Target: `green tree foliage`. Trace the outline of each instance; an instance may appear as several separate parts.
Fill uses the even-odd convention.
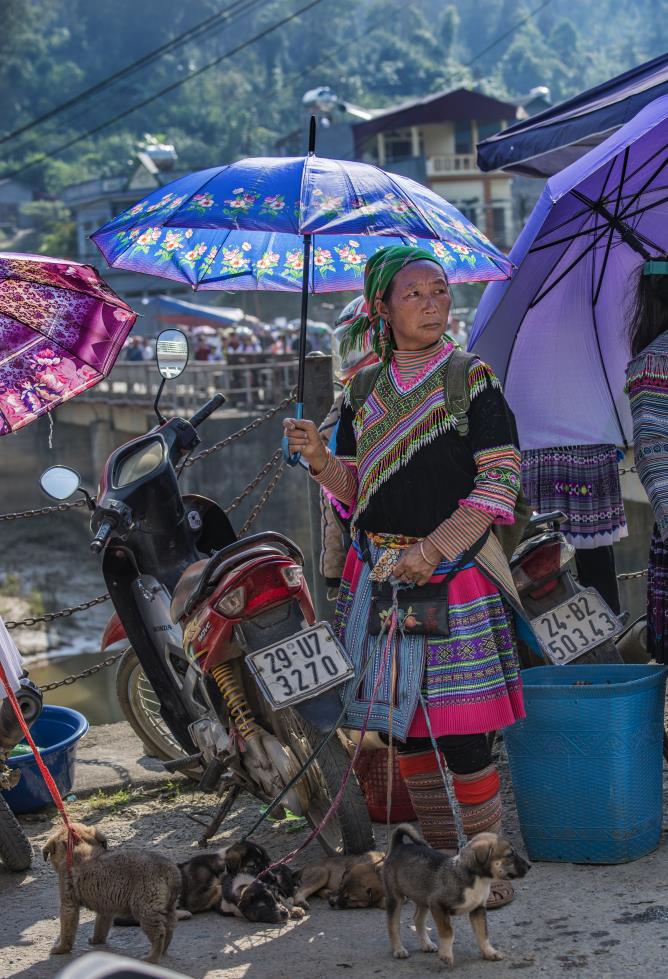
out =
[[[668,0],[637,0],[623,5],[614,0],[554,0],[537,12],[541,0],[415,0],[324,0],[318,6],[161,98],[60,153],[56,148],[202,67],[296,10],[304,0],[267,0],[247,10],[243,2],[215,0],[116,0],[112,3],[92,3],[88,0],[0,0],[0,135],[16,129],[223,10],[228,12],[204,33],[37,128],[0,145],[0,177],[48,155],[44,163],[26,170],[22,178],[41,194],[56,197],[68,183],[124,171],[143,133],[160,133],[178,148],[180,168],[202,168],[247,155],[275,152],[275,140],[306,124],[300,98],[308,88],[328,84],[341,98],[368,107],[385,106],[458,85],[474,86],[504,99],[524,95],[534,86],[548,84],[555,102],[665,51],[668,38]]]

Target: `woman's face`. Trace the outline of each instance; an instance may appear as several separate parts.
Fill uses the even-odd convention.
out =
[[[393,278],[386,301],[376,300],[377,310],[391,327],[396,347],[401,350],[417,350],[425,348],[436,342],[446,329],[451,301],[444,272],[436,263],[425,260],[413,262],[401,269]]]

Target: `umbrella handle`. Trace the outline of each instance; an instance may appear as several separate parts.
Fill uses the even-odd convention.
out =
[[[286,464],[293,467],[299,464],[301,454],[298,452],[291,454],[289,450],[289,438],[284,434],[282,441],[283,458]],[[295,414],[295,418],[299,420],[303,418],[303,413],[304,405],[300,401],[296,406]]]

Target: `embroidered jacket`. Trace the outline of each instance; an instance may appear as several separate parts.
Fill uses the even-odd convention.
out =
[[[626,374],[627,378],[626,389],[630,402],[633,425],[635,466],[654,512],[658,530],[663,540],[668,541],[668,330],[656,339],[628,364]]]
[[[422,538],[428,535],[442,553],[454,558],[491,523],[512,523],[520,479],[518,440],[514,420],[502,394],[498,380],[486,363],[473,362],[468,379],[471,399],[468,436],[462,437],[456,432],[455,419],[444,402],[443,368],[453,348],[450,344],[414,379],[404,383],[394,361],[382,370],[370,396],[354,417],[349,403],[344,402],[337,438],[336,459],[318,477],[345,507],[355,528],[372,532],[400,534]],[[453,540],[447,540],[447,520],[456,516],[451,529],[461,536],[462,547],[453,548]],[[345,463],[347,473],[336,462]]]

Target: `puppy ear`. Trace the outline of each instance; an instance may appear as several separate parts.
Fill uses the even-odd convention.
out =
[[[494,845],[486,841],[482,841],[473,844],[473,851],[477,862],[481,868],[488,868],[494,849]]]
[[[299,885],[301,882],[304,868],[300,868],[292,870],[292,879],[295,885]]]
[[[49,841],[42,849],[43,860],[47,863],[51,855],[52,856],[55,851],[56,844],[52,841]]]
[[[106,836],[98,827],[94,827],[94,833],[95,839],[105,850],[108,849],[108,841]]]
[[[225,855],[225,862],[228,872],[232,874],[237,874],[240,870],[242,859],[241,855],[238,849],[232,847]]]

